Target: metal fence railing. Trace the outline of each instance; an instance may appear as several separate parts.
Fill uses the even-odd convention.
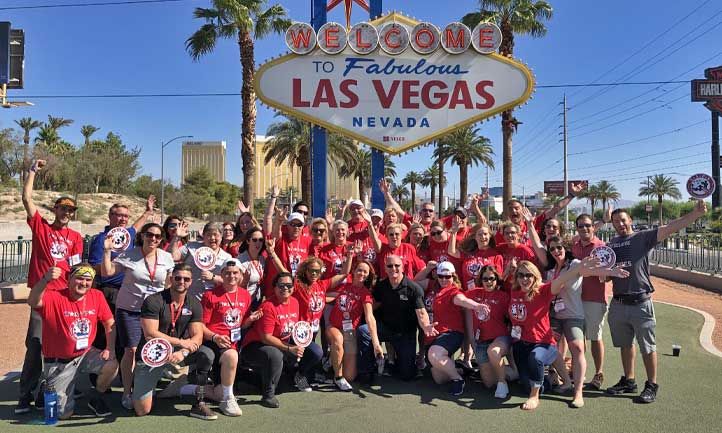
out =
[[[20,282],[26,280],[28,273],[28,268],[31,251],[31,240],[18,239],[13,241],[0,241],[0,281],[5,282]]]

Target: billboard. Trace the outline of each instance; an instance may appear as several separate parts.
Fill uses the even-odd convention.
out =
[[[544,193],[551,195],[564,195],[564,181],[563,180],[559,181],[544,181]],[[569,180],[568,183],[568,191],[571,191],[571,187],[572,183],[583,183],[586,189],[588,186],[588,180]]]

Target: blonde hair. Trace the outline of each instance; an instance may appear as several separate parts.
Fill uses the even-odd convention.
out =
[[[528,300],[531,300],[535,295],[539,293],[538,289],[542,282],[542,277],[540,272],[536,265],[531,262],[526,260],[521,260],[518,265],[516,270],[517,274],[520,270],[525,269],[529,273],[533,274],[534,281],[531,286],[530,290],[526,296]],[[514,277],[512,289],[515,290],[521,290],[521,287],[518,281],[516,274]]]
[[[406,226],[400,223],[393,223],[386,227],[386,234],[388,235],[389,230],[396,229],[400,230],[400,234],[404,234],[403,233],[406,228]]]

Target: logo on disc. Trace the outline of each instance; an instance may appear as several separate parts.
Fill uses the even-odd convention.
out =
[[[201,270],[208,271],[215,267],[216,259],[216,255],[214,251],[209,247],[204,246],[197,249],[193,256],[195,265]]]
[[[123,251],[127,249],[130,243],[131,239],[130,233],[123,227],[115,227],[108,232],[108,236],[111,237],[112,242],[111,251],[116,252]]]
[[[146,342],[142,349],[141,356],[142,361],[148,366],[152,368],[158,367],[164,365],[169,359],[172,354],[173,350],[172,346],[169,341],[163,338],[155,338]]]
[[[710,176],[704,173],[699,173],[691,176],[687,182],[687,190],[690,195],[691,196],[696,199],[703,199],[709,197],[715,191],[716,185],[714,179]]]
[[[616,255],[613,249],[605,245],[594,247],[590,253],[590,256],[597,258],[601,267],[607,268],[611,268],[616,262]]]

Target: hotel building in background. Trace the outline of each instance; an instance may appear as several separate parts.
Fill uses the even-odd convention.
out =
[[[182,145],[182,183],[185,181],[186,177],[196,169],[200,167],[207,167],[217,182],[226,182],[226,141],[185,141]]]

